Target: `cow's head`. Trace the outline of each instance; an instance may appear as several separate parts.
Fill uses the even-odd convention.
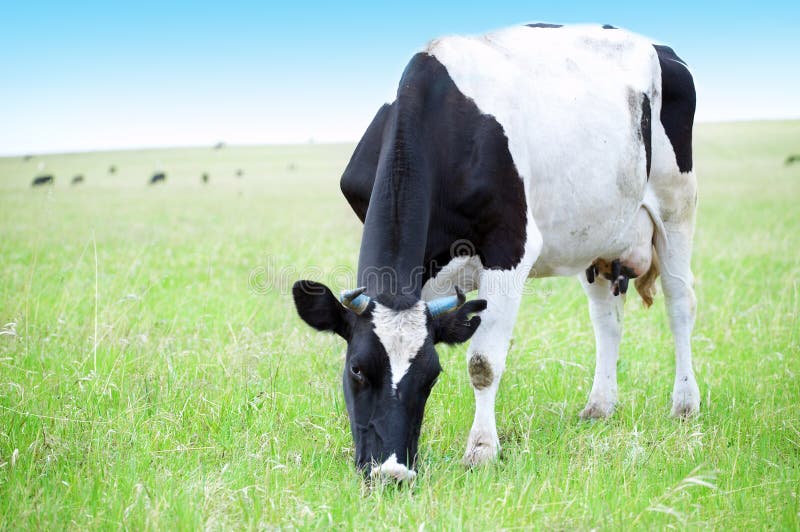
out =
[[[300,317],[317,330],[334,332],[348,342],[343,378],[344,395],[355,445],[356,466],[369,476],[384,476],[402,480],[410,479],[416,474],[413,470],[425,404],[441,369],[435,345],[440,342],[454,344],[469,340],[480,324],[480,317],[471,315],[487,308],[484,299],[466,302],[462,293],[428,302],[417,300],[402,300],[379,296],[373,299],[363,294],[364,289],[344,291],[338,300],[325,285],[311,281],[297,281],[293,287],[294,301]]]

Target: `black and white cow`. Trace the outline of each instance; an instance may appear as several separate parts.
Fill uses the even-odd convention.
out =
[[[54,185],[54,177],[51,175],[41,175],[36,177],[32,181],[31,186],[34,187],[48,185]]]
[[[622,328],[623,306],[627,279],[638,275],[637,288],[649,304],[659,270],[676,351],[676,370],[671,414],[681,417],[698,412],[700,397],[692,367],[690,341],[696,310],[690,262],[696,203],[691,141],[695,99],[693,79],[685,63],[669,48],[614,27],[535,25],[508,28],[476,37],[453,36],[435,40],[411,59],[399,84],[396,100],[380,109],[355,150],[341,180],[341,191],[364,224],[358,267],[359,290],[342,293],[341,304],[326,287],[312,281],[298,281],[293,288],[296,307],[302,319],[319,330],[334,331],[348,342],[343,387],[355,445],[357,466],[374,475],[411,479],[424,406],[440,370],[435,343],[471,341],[466,359],[477,405],[463,460],[470,466],[490,461],[500,450],[495,421],[495,401],[525,281],[527,277],[580,276],[588,299],[598,349],[594,383],[581,418],[600,418],[612,415],[617,399],[616,367]],[[478,291],[478,299],[463,304],[454,287]]]

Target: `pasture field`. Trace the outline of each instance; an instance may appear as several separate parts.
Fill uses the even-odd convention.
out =
[[[660,293],[652,310],[630,293],[619,365],[620,403],[612,420],[582,423],[578,418],[591,386],[595,347],[585,298],[576,279],[533,280],[521,311],[498,400],[498,423],[503,451],[499,463],[467,472],[460,463],[474,411],[463,346],[439,348],[444,371],[429,401],[420,444],[419,476],[411,486],[366,488],[354,471],[352,443],[340,388],[344,342],[311,330],[296,317],[288,288],[299,276],[323,280],[337,290],[352,283],[361,227],[337,189],[353,145],[199,148],[1,158],[0,172],[0,529],[239,529],[243,528],[436,529],[648,529],[681,528],[798,530],[800,522],[800,164],[784,166],[787,155],[800,152],[800,121],[700,125],[696,129],[695,157],[701,187],[694,260],[699,311],[694,336],[695,367],[703,399],[700,416],[684,422],[668,418],[674,366],[670,335]],[[53,187],[30,188],[40,162],[57,179]],[[168,174],[163,186],[145,184],[157,167]],[[86,183],[72,187],[68,179],[81,172]]]

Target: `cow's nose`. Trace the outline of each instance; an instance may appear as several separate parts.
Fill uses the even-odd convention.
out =
[[[373,466],[370,473],[370,477],[373,479],[391,479],[399,481],[409,481],[416,477],[416,472],[410,469],[397,461],[396,454],[393,453],[387,460],[378,466]]]

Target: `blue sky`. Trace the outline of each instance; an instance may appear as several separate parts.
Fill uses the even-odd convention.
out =
[[[380,104],[391,99],[406,61],[431,38],[450,33],[476,33],[530,21],[612,23],[671,45],[692,67],[698,88],[698,121],[770,118],[800,118],[800,37],[800,2],[766,1],[739,5],[735,2],[581,2],[489,1],[319,2],[49,2],[0,0],[0,154],[13,154],[159,146],[204,145],[223,140],[229,143],[273,143],[357,141]]]

